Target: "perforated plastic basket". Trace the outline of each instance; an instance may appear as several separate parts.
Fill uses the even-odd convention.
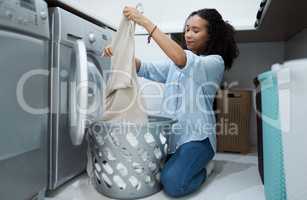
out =
[[[106,196],[119,199],[133,199],[145,197],[153,194],[161,190],[161,186],[159,180],[160,170],[164,163],[168,150],[167,141],[167,137],[172,125],[175,121],[168,118],[150,116],[148,124],[141,125],[130,123],[111,123],[100,121],[93,123],[88,132],[88,137],[91,162],[91,169],[89,173],[92,181],[97,191]]]

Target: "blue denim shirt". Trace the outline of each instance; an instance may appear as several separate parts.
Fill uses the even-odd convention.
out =
[[[186,66],[181,69],[177,66],[169,59],[158,62],[142,62],[138,72],[138,76],[154,81],[160,82],[165,84],[165,89],[162,102],[161,115],[177,119],[178,121],[173,127],[168,139],[169,149],[169,153],[174,153],[179,146],[190,141],[197,141],[206,139],[208,137],[215,153],[216,151],[216,123],[213,108],[213,102],[216,93],[222,80],[225,68],[223,58],[218,55],[199,56],[188,50],[185,50],[187,58]]]

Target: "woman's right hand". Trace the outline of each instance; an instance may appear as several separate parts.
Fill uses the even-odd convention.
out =
[[[109,57],[113,56],[113,54],[111,46],[107,46],[103,51],[103,56],[105,56]]]

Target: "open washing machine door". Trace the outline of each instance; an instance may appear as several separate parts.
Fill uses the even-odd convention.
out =
[[[82,143],[86,129],[91,123],[99,119],[102,115],[103,109],[103,105],[104,83],[102,73],[98,70],[99,66],[91,58],[91,57],[86,50],[83,40],[79,40],[76,44],[76,59],[77,61],[75,70],[71,74],[71,78],[69,98],[71,103],[69,115],[70,120],[70,134],[73,145],[79,145]]]
[[[73,145],[79,145],[82,143],[85,132],[86,124],[87,113],[88,101],[87,96],[88,98],[88,69],[87,54],[85,45],[82,40],[77,40],[75,45],[76,59],[76,66],[72,72],[71,75],[69,89],[69,99],[71,104],[69,108],[70,135]]]

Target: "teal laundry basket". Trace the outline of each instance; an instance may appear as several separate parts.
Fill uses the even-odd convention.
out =
[[[275,71],[269,71],[259,75],[258,80],[260,81],[261,89],[261,93],[262,111],[261,115],[262,119],[263,135],[263,149],[264,171],[264,180],[265,194],[266,200],[287,200],[285,174],[284,169],[283,150],[281,130],[280,121],[279,102],[278,91],[277,76]]]

